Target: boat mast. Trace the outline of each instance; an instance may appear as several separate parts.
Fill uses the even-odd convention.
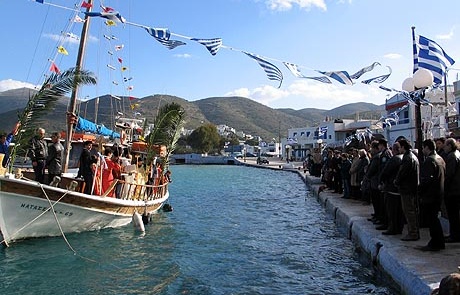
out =
[[[87,35],[89,29],[90,17],[86,14],[80,38],[80,42],[79,47],[76,64],[75,69],[76,67],[77,72],[82,69],[84,52],[86,47]],[[67,116],[67,126],[66,143],[64,164],[63,168],[63,172],[67,172],[68,168],[72,137],[73,133],[73,125],[69,120],[69,116]],[[78,95],[78,89],[75,84],[71,96],[70,101],[68,107],[68,114],[75,115],[77,97]],[[86,0],[87,6],[86,12],[90,12],[93,4],[93,0]],[[78,75],[76,79],[79,79]]]

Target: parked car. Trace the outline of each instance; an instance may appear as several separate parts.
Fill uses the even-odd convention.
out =
[[[257,158],[257,164],[269,164],[269,160],[265,157],[261,157]]]

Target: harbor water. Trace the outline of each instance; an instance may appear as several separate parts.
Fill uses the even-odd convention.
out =
[[[62,237],[27,240],[0,250],[0,291],[5,294],[222,294],[399,294],[378,275],[368,263],[361,261],[351,242],[340,233],[297,174],[289,172],[238,166],[172,166],[172,183],[170,187],[172,212],[162,212],[154,216],[152,222],[146,226],[146,234],[140,234],[131,226],[115,229],[67,235],[68,245]]]

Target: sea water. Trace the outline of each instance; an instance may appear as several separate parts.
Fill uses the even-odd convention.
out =
[[[399,294],[380,279],[371,266],[360,263],[352,243],[340,234],[330,217],[309,192],[307,187],[296,173],[238,166],[173,166],[170,203],[175,210],[157,214],[146,228],[146,234],[141,234],[129,225],[122,228],[67,235],[67,242],[61,237],[37,239],[22,241],[0,251],[0,294],[230,294]]]

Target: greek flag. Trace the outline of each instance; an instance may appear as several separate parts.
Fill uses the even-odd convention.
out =
[[[325,72],[319,71],[319,73],[320,73],[333,79],[334,79],[339,82],[346,85],[353,85],[353,83],[349,75],[346,71],[341,71]]]
[[[365,73],[371,71],[376,67],[374,66],[380,65],[380,63],[376,62],[373,63],[373,64],[367,67],[362,68],[362,69],[350,76],[351,79],[358,79]]]
[[[315,80],[323,83],[327,83],[331,84],[332,82],[326,77],[308,77],[302,74],[299,69],[297,65],[291,63],[285,62],[282,63],[290,70],[293,75],[299,78],[303,78]]]
[[[296,138],[287,138],[287,144],[297,144],[298,142]]]
[[[267,75],[269,80],[273,80],[280,81],[278,88],[280,88],[281,85],[283,80],[283,76],[282,73],[276,66],[269,62],[256,55],[247,52],[241,51],[244,53],[259,63],[259,64],[263,69]]]
[[[426,69],[432,72],[434,77],[434,84],[441,84],[446,71],[446,68],[454,64],[455,62],[436,42],[420,35],[416,36],[413,29],[413,38],[414,46],[413,44],[414,56],[414,73],[420,68]]]
[[[145,27],[146,31],[152,36],[157,39],[169,40],[171,35],[169,29],[165,28],[157,28]]]
[[[193,38],[190,40],[195,41],[205,46],[212,55],[216,55],[218,51],[222,45],[222,40],[221,38],[207,39],[201,39]]]
[[[326,135],[328,128],[327,126],[323,127],[318,127],[318,137],[322,137]]]
[[[152,36],[160,43],[166,47],[171,50],[177,47],[183,45],[187,45],[184,42],[176,40],[170,40],[171,33],[170,33],[169,29],[165,28],[155,28],[145,27],[146,31]]]

